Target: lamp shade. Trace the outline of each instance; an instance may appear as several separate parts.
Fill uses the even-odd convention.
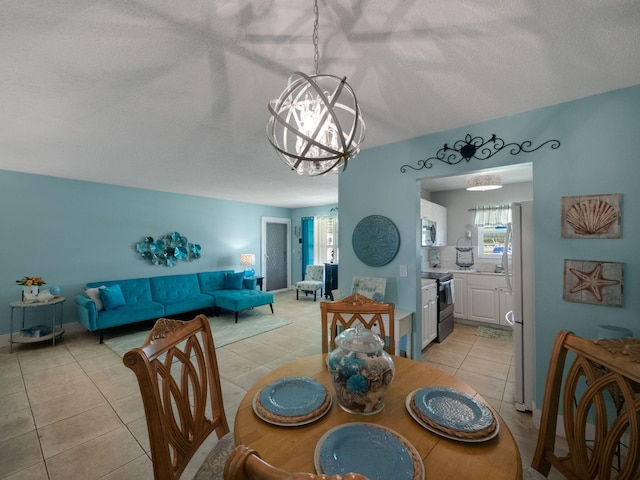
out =
[[[255,264],[255,254],[240,254],[240,261],[241,265],[245,267],[245,277],[251,277],[255,274],[255,270],[251,267]]]
[[[241,254],[240,258],[240,262],[242,266],[253,266],[255,263],[255,255],[253,254]]]
[[[496,174],[482,174],[467,178],[467,185],[466,190],[471,191],[484,191],[497,189],[502,188],[501,176]]]

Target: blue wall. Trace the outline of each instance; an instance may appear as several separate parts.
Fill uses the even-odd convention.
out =
[[[636,145],[640,124],[640,85],[579,100],[363,151],[339,178],[341,256],[339,283],[349,282],[354,275],[386,277],[392,288],[387,290],[386,300],[395,302],[398,308],[420,312],[419,186],[417,179],[433,176],[450,176],[480,169],[525,162],[533,162],[534,183],[536,266],[535,340],[536,360],[536,399],[540,405],[552,341],[558,329],[568,329],[586,337],[595,337],[599,324],[611,324],[630,328],[637,337],[640,333],[640,292],[638,241],[640,234],[639,194],[640,162]],[[601,194],[622,193],[622,239],[560,239],[560,210],[562,196]],[[624,307],[617,308],[565,302],[562,297],[564,259],[612,261],[624,263]],[[452,166],[436,161],[431,169],[401,173],[400,167],[405,164],[417,165],[417,161],[432,156],[445,144],[463,138],[468,133],[488,138],[493,132],[508,142],[531,141],[534,146],[551,139],[558,139],[562,145],[556,150],[545,147],[533,153],[524,153],[514,156],[504,151],[485,161],[472,160]],[[368,267],[358,260],[351,247],[351,235],[358,221],[371,214],[386,215],[397,225],[401,235],[400,251],[392,262],[380,268]],[[413,351],[417,354],[421,329],[420,321],[414,317]],[[408,277],[399,277],[401,263],[408,266]]]
[[[291,218],[292,210],[231,201],[213,199],[4,171],[0,170],[0,216],[4,241],[0,251],[0,304],[6,313],[0,316],[0,335],[9,333],[9,303],[20,299],[21,289],[14,281],[24,276],[41,276],[49,283],[45,287],[58,284],[67,300],[64,306],[64,322],[74,322],[77,318],[74,297],[81,292],[84,283],[91,281],[175,274],[224,269],[242,270],[239,261],[240,253],[253,253],[260,259],[261,216]],[[180,262],[174,267],[154,266],[142,260],[133,247],[146,236],[158,237],[177,230],[192,242],[202,245],[202,258],[192,262]],[[257,261],[256,270],[260,274],[260,265]]]

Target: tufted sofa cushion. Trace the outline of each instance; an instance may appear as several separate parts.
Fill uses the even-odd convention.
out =
[[[197,274],[200,287],[202,293],[210,294],[214,294],[216,291],[224,289],[225,279],[227,273],[234,273],[233,270],[220,270],[222,271],[205,272],[201,272]]]
[[[81,308],[79,307],[80,321],[88,330],[93,331],[134,322],[158,318],[164,315],[164,305],[153,301],[151,294],[150,282],[148,278],[139,278],[110,281],[94,282],[85,284],[87,288],[97,288],[103,285],[107,287],[119,285],[126,304],[114,310],[103,310],[98,312],[93,301],[84,295],[76,297],[76,301]]]
[[[171,315],[184,312],[206,308],[210,308],[214,306],[214,300],[212,296],[201,292],[197,274],[186,274],[182,275],[162,276],[150,278],[150,285],[152,298],[165,306],[165,315]]]

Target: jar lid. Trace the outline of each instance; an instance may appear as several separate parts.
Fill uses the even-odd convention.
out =
[[[345,330],[336,337],[336,344],[340,347],[346,350],[364,353],[372,353],[381,350],[384,346],[384,341],[374,332],[363,327],[361,323],[357,323],[355,328],[350,328]]]

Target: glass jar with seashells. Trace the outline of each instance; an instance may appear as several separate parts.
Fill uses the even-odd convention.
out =
[[[338,403],[342,409],[350,413],[368,415],[380,412],[384,407],[384,397],[394,376],[395,368],[392,358],[384,349],[384,341],[374,332],[364,328],[359,322],[355,328],[346,329],[336,337],[336,349],[329,353],[327,357],[327,364],[336,393]]]

